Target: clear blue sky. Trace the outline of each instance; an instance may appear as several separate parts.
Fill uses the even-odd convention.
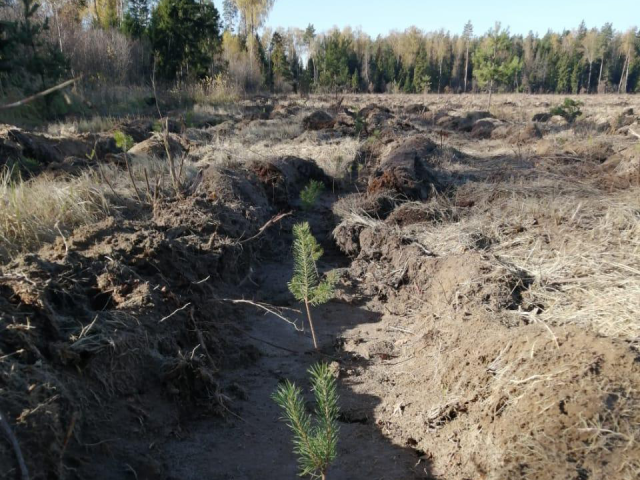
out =
[[[497,20],[510,27],[512,33],[526,34],[531,30],[543,34],[550,28],[555,31],[576,28],[584,18],[588,27],[600,27],[606,22],[612,22],[616,30],[625,30],[632,26],[640,26],[640,0],[538,0],[534,1],[510,0],[311,0],[277,0],[267,23],[271,27],[295,27],[304,28],[311,22],[319,33],[334,26],[343,27],[348,25],[358,27],[372,36],[387,33],[391,30],[403,30],[413,24],[426,32],[443,28],[454,33],[460,33],[467,20],[472,20],[476,34],[485,33]],[[214,0],[217,7],[221,7],[223,0]]]

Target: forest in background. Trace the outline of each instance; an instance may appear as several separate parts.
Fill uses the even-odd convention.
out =
[[[442,30],[427,33],[416,26],[373,38],[361,30],[349,28],[318,33],[313,26],[273,30],[263,26],[275,0],[224,0],[221,12],[208,0],[45,0],[0,0],[0,100],[8,100],[41,91],[69,78],[81,77],[84,88],[160,85],[205,96],[265,92],[329,92],[414,93],[508,92],[578,94],[585,93],[631,93],[640,91],[640,33],[636,27],[623,32],[606,23],[602,28],[589,28],[583,23],[573,30],[523,35],[512,34],[498,23],[487,32],[476,32],[470,20],[457,34]]]

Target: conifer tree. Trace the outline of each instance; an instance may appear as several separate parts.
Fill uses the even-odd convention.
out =
[[[41,22],[38,15],[39,4],[32,0],[22,0],[22,17],[12,25],[11,30],[13,37],[10,41],[12,45],[12,56],[14,60],[11,65],[11,78],[15,84],[27,93],[45,90],[59,79],[66,69],[66,62],[59,50],[45,41],[45,32],[49,30],[48,18]],[[47,97],[47,103],[51,97]],[[36,84],[32,85],[34,79]]]
[[[289,61],[288,61],[282,36],[279,32],[275,32],[272,37],[270,46],[271,66],[275,82],[290,81],[292,76],[289,66]]]
[[[212,74],[212,69],[214,57],[220,47],[219,18],[218,12],[211,0],[160,0],[152,15],[149,31],[157,66],[161,74],[168,79],[183,79],[189,76],[197,78]]]
[[[293,229],[294,239],[293,247],[294,265],[293,277],[288,284],[289,289],[297,300],[304,303],[313,339],[314,349],[318,350],[318,345],[310,307],[320,305],[330,300],[333,296],[336,279],[333,274],[329,274],[322,282],[316,264],[323,254],[323,250],[312,234],[309,223],[305,222],[294,225]]]
[[[16,23],[0,17],[0,73],[5,72],[9,72],[12,66],[13,55],[14,51],[15,33]],[[4,2],[0,0],[0,8],[7,6]]]
[[[510,72],[507,66],[506,60],[509,43],[509,39],[507,31],[501,29],[500,23],[496,23],[495,27],[489,32],[482,43],[474,54],[474,75],[481,87],[488,86],[489,94],[489,106],[490,108],[492,94],[496,85],[504,83],[510,78]]]
[[[300,476],[309,476],[326,480],[328,468],[337,456],[337,446],[339,431],[337,422],[339,414],[338,399],[336,381],[328,365],[324,363],[320,363],[311,367],[308,371],[311,377],[311,384],[316,404],[315,413],[315,420],[307,413],[301,389],[288,380],[279,386],[272,396],[274,400],[284,411],[285,415],[284,419],[294,434],[294,451],[298,456]]]
[[[122,25],[122,29],[125,33],[134,38],[141,38],[145,33],[149,23],[149,0],[128,0],[128,4]]]

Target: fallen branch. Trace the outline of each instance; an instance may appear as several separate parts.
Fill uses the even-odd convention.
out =
[[[255,239],[259,236],[267,229],[284,218],[292,214],[292,211],[287,213],[281,213],[275,216],[263,225],[255,235],[247,239],[240,241],[241,244],[248,242]]]
[[[0,106],[0,110],[8,109],[13,108],[29,103],[38,98],[43,97],[58,90],[62,89],[80,80],[83,77],[81,76],[74,79],[69,80],[58,85],[26,98],[16,102],[6,105]]]
[[[274,315],[280,319],[293,326],[296,331],[303,332],[304,330],[298,327],[296,322],[288,319],[282,315],[275,311],[270,308],[264,304],[259,303],[248,300],[240,299],[235,300],[233,299],[220,299],[216,301],[227,302],[235,304],[245,304],[252,305],[261,309],[265,310],[265,311]]]
[[[630,127],[628,131],[633,135],[639,139],[640,139],[640,134],[639,134],[632,129]]]
[[[28,480],[29,478],[28,470],[26,465],[21,451],[20,446],[4,414],[0,410],[0,428],[10,442],[14,450],[19,466],[22,480]]]

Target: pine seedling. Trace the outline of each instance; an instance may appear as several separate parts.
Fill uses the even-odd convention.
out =
[[[310,368],[311,383],[316,405],[314,420],[306,411],[301,389],[288,380],[279,386],[272,396],[273,400],[285,411],[284,419],[293,433],[294,452],[298,457],[300,476],[309,476],[314,479],[326,480],[328,468],[337,456],[337,446],[339,430],[337,420],[339,415],[338,398],[335,379],[326,363],[318,363]]]
[[[327,302],[333,297],[336,280],[335,274],[331,273],[321,282],[316,263],[324,253],[322,248],[313,236],[308,222],[295,224],[293,228],[294,240],[293,246],[294,268],[293,276],[288,285],[290,291],[299,302],[304,302],[313,339],[314,347],[317,351],[318,346],[310,308]]]
[[[300,196],[302,206],[304,210],[308,210],[312,209],[315,204],[322,193],[324,189],[324,185],[321,181],[311,180],[307,186],[301,191]]]
[[[134,143],[133,137],[119,130],[115,132],[113,136],[117,147],[121,149],[126,152],[133,147]]]

